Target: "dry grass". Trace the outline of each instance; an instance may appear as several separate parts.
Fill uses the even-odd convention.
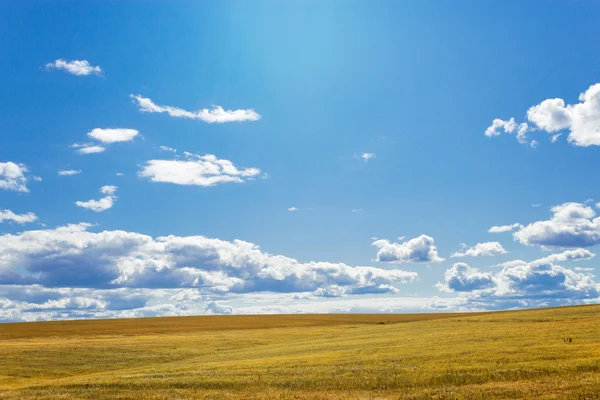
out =
[[[468,399],[545,398],[600,399],[600,305],[473,315],[388,316],[336,315],[180,318],[0,325],[0,371],[0,399],[106,399],[240,399],[355,399]],[[403,323],[377,324],[387,320]],[[569,336],[573,343],[563,342]]]

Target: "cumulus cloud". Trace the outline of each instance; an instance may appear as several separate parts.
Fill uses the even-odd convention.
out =
[[[201,156],[192,153],[184,152],[186,160],[150,160],[144,165],[139,173],[140,177],[148,178],[153,182],[163,182],[181,185],[212,186],[219,184],[231,182],[236,183],[242,183],[253,179],[262,172],[257,168],[248,168],[238,169],[230,160],[218,159],[215,155],[209,154]]]
[[[141,112],[156,113],[167,113],[170,117],[200,120],[204,122],[211,123],[241,122],[248,121],[256,121],[262,117],[252,109],[226,110],[219,106],[215,106],[211,109],[203,109],[196,111],[188,111],[177,107],[156,105],[151,99],[132,94],[130,96],[135,103],[137,103]]]
[[[210,314],[226,315],[230,315],[233,311],[232,307],[224,305],[214,301],[210,301],[206,303],[205,308],[206,312]]]
[[[101,76],[103,72],[99,66],[93,66],[86,60],[78,60],[68,61],[61,59],[57,59],[56,61],[46,64],[46,69],[51,70],[63,70],[71,74],[79,76],[94,75]]]
[[[118,128],[108,128],[104,129],[100,128],[96,128],[86,134],[91,138],[101,142],[104,144],[109,144],[119,142],[123,142],[132,141],[139,133],[139,131],[134,129]]]
[[[298,211],[299,211],[299,208],[295,207],[291,207],[287,209],[287,210],[291,212]]]
[[[570,269],[558,264],[563,262],[587,260],[595,255],[584,249],[577,249],[555,254],[529,262],[516,260],[500,264],[502,270],[492,273],[482,272],[463,263],[458,263],[446,271],[443,282],[439,282],[436,286],[440,291],[466,293],[465,301],[470,304],[477,304],[486,309],[516,307],[527,307],[545,305],[579,304],[583,302],[597,301],[600,296],[600,284],[595,282],[592,270],[584,268]]]
[[[499,226],[493,226],[487,231],[490,233],[498,233],[509,232],[522,227],[522,225],[518,223],[514,223],[514,224]]]
[[[56,173],[60,176],[70,176],[79,174],[83,171],[79,170],[75,170],[71,169],[69,170],[60,170]]]
[[[527,137],[527,133],[531,130],[527,123],[516,124],[514,117],[509,119],[510,120],[494,119],[492,123],[486,130],[484,134],[488,137],[493,137],[501,135],[504,131],[505,134],[512,134],[516,132],[516,138],[519,143],[524,144],[528,144],[532,147],[536,147],[538,143],[536,140],[530,141]]]
[[[24,214],[16,214],[10,210],[6,209],[4,210],[0,210],[0,222],[11,221],[20,224],[35,222],[39,218],[35,214],[31,212]]]
[[[548,220],[535,222],[521,228],[513,234],[514,239],[525,245],[551,246],[558,247],[588,247],[600,243],[600,217],[595,217],[596,213],[589,205],[580,203],[569,202],[550,208],[554,215]]]
[[[7,162],[0,162],[0,189],[21,192],[30,192],[26,186],[27,180],[26,174],[28,170],[26,166],[22,164],[18,164],[9,161]]]
[[[378,250],[376,257],[376,261],[388,263],[404,264],[405,263],[432,262],[442,262],[444,259],[438,256],[437,248],[434,244],[434,239],[426,235],[422,235],[401,243],[393,243],[384,239],[377,240],[372,243]]]
[[[555,133],[565,130],[569,130],[568,141],[572,144],[585,147],[595,145],[600,145],[600,83],[592,85],[584,92],[579,95],[579,102],[574,104],[566,104],[564,100],[560,98],[547,99],[538,104],[531,107],[527,110],[527,119],[535,128],[524,127],[527,123],[519,124],[519,130],[523,126],[522,139],[526,133],[534,129],[544,131],[552,135],[550,140],[553,144],[559,137],[561,133]],[[494,120],[491,126],[486,130],[485,135],[491,137],[501,134],[500,129],[508,133],[512,133],[518,128],[516,123],[512,117],[508,122],[498,119]],[[524,139],[519,140],[519,134],[516,138],[521,142],[528,140]]]
[[[375,158],[376,154],[374,153],[362,153],[360,157],[366,162],[368,162],[370,159]]]
[[[70,146],[72,148],[76,148],[77,150],[76,151],[80,154],[89,154],[100,153],[105,151],[105,147],[91,144],[77,144],[77,143]]]
[[[0,285],[38,285],[51,288],[72,287],[102,289],[131,288],[165,289],[172,288],[197,288],[212,294],[268,292],[282,293],[315,292],[320,288],[338,286],[356,294],[380,293],[389,286],[416,281],[418,277],[417,273],[399,270],[388,270],[372,267],[355,267],[340,263],[316,262],[301,263],[291,258],[266,253],[254,244],[238,240],[226,241],[198,236],[168,236],[155,238],[134,232],[119,231],[89,232],[90,224],[81,223],[50,229],[26,231],[13,235],[0,235]]]
[[[485,242],[483,243],[477,243],[474,247],[468,248],[466,245],[462,244],[462,249],[459,251],[452,254],[451,257],[462,257],[469,256],[473,257],[484,256],[492,256],[502,254],[506,254],[507,252],[499,242]]]
[[[79,207],[85,208],[95,212],[102,212],[111,209],[117,199],[115,195],[117,188],[116,186],[102,186],[100,189],[100,193],[106,195],[98,200],[80,201],[76,201],[75,204]]]
[[[489,288],[495,286],[494,278],[491,273],[485,273],[471,267],[465,263],[456,263],[444,273],[444,282],[436,284],[436,287],[442,291],[451,292],[470,292]]]

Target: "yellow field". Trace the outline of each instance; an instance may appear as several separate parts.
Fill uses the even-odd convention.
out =
[[[370,315],[330,315],[185,317],[120,320],[56,322],[0,325],[0,399],[42,398],[47,399],[238,399],[380,399],[500,399],[513,398],[600,399],[600,306],[588,306],[481,314]],[[572,337],[572,343],[564,343],[566,337]]]

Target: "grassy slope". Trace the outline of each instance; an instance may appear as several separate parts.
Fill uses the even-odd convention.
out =
[[[600,398],[600,305],[498,313],[423,320],[406,323],[376,324],[382,320],[407,320],[410,316],[312,316],[214,317],[209,320],[172,318],[119,321],[96,321],[90,329],[90,322],[48,323],[52,328],[29,324],[0,325],[0,372],[0,399],[27,398],[99,399],[104,398],[137,399],[212,398],[302,398],[345,399],[349,398],[440,399],[570,398],[591,399]],[[81,334],[96,332],[114,333],[114,323],[129,329],[121,335],[103,335],[73,336],[79,325]],[[65,336],[50,337],[61,332],[56,326],[64,327]],[[573,344],[564,344],[563,337],[573,337]],[[42,337],[23,334],[28,328]],[[178,328],[158,329],[159,324]],[[271,329],[260,329],[261,324],[268,324]],[[217,330],[220,323],[229,329]],[[142,335],[144,325],[150,333]]]

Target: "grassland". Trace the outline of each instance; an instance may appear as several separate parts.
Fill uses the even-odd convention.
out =
[[[511,398],[564,399],[600,399],[600,306],[588,306],[482,314],[370,315],[334,315],[197,317],[99,321],[80,321],[0,325],[0,399],[357,399],[504,399]],[[565,337],[572,337],[572,343],[564,343]]]

